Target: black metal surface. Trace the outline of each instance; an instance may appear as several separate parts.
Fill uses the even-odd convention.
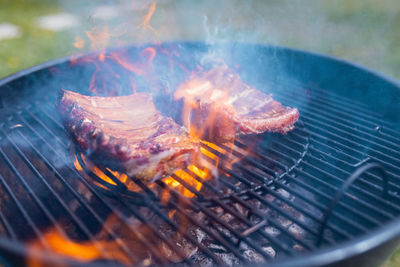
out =
[[[230,58],[225,60],[242,65],[241,76],[257,88],[273,93],[275,98],[284,104],[299,107],[301,118],[294,131],[285,136],[271,134],[252,138],[241,138],[234,143],[237,148],[251,148],[252,153],[230,167],[225,164],[233,156],[244,157],[240,149],[235,150],[223,145],[218,149],[203,144],[204,148],[220,159],[219,179],[207,181],[187,170],[196,180],[203,183],[202,191],[177,176],[172,177],[196,197],[190,199],[161,180],[151,188],[132,177],[140,192],[132,192],[106,169],[102,169],[117,185],[105,183],[89,170],[84,173],[76,170],[69,148],[70,143],[54,109],[54,102],[59,88],[74,88],[87,85],[87,78],[74,79],[69,76],[86,75],[79,66],[71,66],[62,60],[45,65],[4,80],[0,85],[3,107],[0,111],[0,182],[1,201],[0,212],[1,231],[0,244],[3,256],[13,263],[17,254],[26,259],[25,246],[35,240],[48,247],[44,234],[51,226],[59,233],[76,241],[92,240],[104,256],[108,254],[96,239],[101,227],[114,240],[122,253],[133,262],[140,264],[143,260],[111,225],[105,224],[111,213],[141,248],[150,253],[155,264],[169,264],[177,262],[165,256],[155,244],[161,242],[180,259],[181,264],[195,265],[207,262],[227,264],[225,257],[238,264],[261,263],[294,265],[349,264],[371,257],[368,251],[378,251],[374,264],[378,264],[397,242],[400,234],[394,226],[400,222],[400,163],[399,106],[394,104],[400,93],[397,85],[365,70],[332,59],[288,49],[234,44]],[[182,240],[197,248],[198,254],[187,258],[185,249],[160,228],[160,224],[173,232],[179,232],[182,226],[176,218],[180,218],[205,235],[206,243],[188,231],[182,231]],[[185,53],[203,52],[206,48],[200,44],[184,43],[177,46],[182,52],[181,60],[186,63]],[[133,219],[139,224],[145,224],[149,235],[142,235],[136,225],[131,223]],[[167,189],[170,195],[168,201],[162,201],[160,193]],[[373,168],[379,165],[386,171],[385,178]],[[241,53],[249,50],[253,56],[241,57]],[[267,61],[277,63],[273,68],[265,66]],[[94,181],[101,182],[103,189],[93,185]],[[51,74],[54,67],[60,70],[58,75]],[[53,253],[44,251],[45,256],[36,256],[46,258]],[[351,249],[362,243],[364,249]],[[168,217],[170,211],[175,211],[175,217]],[[85,168],[84,161],[78,156],[80,164]],[[261,141],[252,146],[255,138]],[[140,50],[133,47],[131,54]],[[251,69],[257,69],[258,77]]]
[[[382,197],[385,198],[388,194],[388,178],[382,166],[376,163],[369,163],[359,167],[349,176],[338,191],[336,193],[329,203],[328,207],[325,211],[322,219],[321,226],[319,232],[319,236],[317,240],[317,246],[320,246],[323,238],[325,228],[328,221],[335,207],[340,200],[341,197],[346,193],[348,188],[355,182],[355,180],[361,177],[361,175],[369,170],[374,169],[378,170],[381,176],[382,180]]]

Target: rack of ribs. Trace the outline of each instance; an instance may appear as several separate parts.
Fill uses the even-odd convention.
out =
[[[233,139],[236,135],[257,134],[265,132],[276,132],[285,134],[293,129],[295,123],[299,117],[299,113],[297,109],[283,106],[282,104],[274,100],[271,95],[268,95],[250,86],[242,81],[238,74],[231,70],[227,65],[222,63],[207,71],[200,71],[194,72],[188,80],[179,85],[174,94],[176,100],[183,99],[184,103],[183,121],[186,127],[192,131],[200,133],[198,137],[214,141],[228,141]]]
[[[177,169],[186,167],[194,154],[198,151],[198,144],[191,139],[183,127],[175,123],[172,118],[163,116],[155,107],[151,95],[146,93],[137,93],[127,96],[107,97],[87,96],[67,90],[62,90],[57,102],[57,108],[62,118],[65,128],[72,138],[87,155],[102,162],[107,161],[107,164],[130,175],[142,180],[148,182],[167,176]]]

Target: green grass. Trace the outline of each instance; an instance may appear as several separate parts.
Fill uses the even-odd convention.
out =
[[[400,266],[400,250],[399,250],[382,266],[385,267],[396,267]]]
[[[400,80],[400,3],[396,0],[333,0],[323,1],[317,0],[303,1],[283,0],[263,1],[233,1],[227,6],[211,2],[204,4],[182,1],[160,4],[154,16],[154,22],[158,29],[165,29],[160,32],[160,39],[204,39],[203,12],[209,14],[209,22],[224,24],[225,28],[214,35],[245,41],[280,44],[334,55],[360,63],[392,76]],[[54,0],[0,0],[0,22],[9,22],[21,27],[22,36],[16,39],[0,41],[0,78],[45,61],[78,52],[73,46],[74,37],[80,32],[65,31],[57,33],[40,29],[34,25],[35,19],[40,16],[59,12],[62,10]],[[384,266],[389,267],[400,267],[400,249]],[[140,19],[140,14],[131,15]],[[133,34],[130,41],[136,42]],[[226,12],[220,12],[223,8]]]
[[[55,33],[51,31],[43,30],[35,26],[34,22],[37,17],[48,14],[55,13],[60,11],[59,7],[55,5],[56,1],[12,0],[2,0],[0,7],[0,22],[9,22],[14,24],[21,28],[22,36],[16,39],[1,40],[0,43],[0,70],[0,77],[5,76],[17,71],[51,59],[66,55],[73,50],[72,42],[67,32]]]

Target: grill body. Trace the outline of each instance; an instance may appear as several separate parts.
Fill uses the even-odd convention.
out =
[[[301,118],[294,131],[286,136],[264,135],[254,157],[246,158],[236,166],[239,171],[223,179],[221,189],[230,188],[229,193],[216,191],[196,194],[189,207],[205,214],[211,225],[225,228],[215,234],[207,232],[208,226],[194,223],[245,264],[253,261],[248,258],[240,259],[242,253],[249,251],[240,247],[241,241],[265,258],[267,264],[283,266],[355,266],[379,266],[400,242],[400,198],[399,194],[400,184],[400,88],[397,82],[359,66],[329,57],[286,48],[247,44],[233,44],[209,47],[201,43],[168,43],[160,45],[160,51],[178,51],[173,55],[162,55],[153,62],[161,84],[171,89],[185,77],[185,72],[169,63],[171,57],[189,70],[193,69],[207,50],[217,50],[229,65],[237,66],[242,79],[260,90],[273,93],[275,98],[284,104],[299,108]],[[1,200],[13,207],[0,209],[2,232],[0,246],[4,260],[17,264],[27,260],[26,242],[41,236],[47,226],[62,220],[72,221],[82,236],[92,237],[114,206],[115,199],[124,198],[129,199],[125,206],[143,206],[157,210],[155,217],[161,217],[166,211],[179,208],[175,206],[157,206],[156,201],[142,197],[144,193],[132,194],[113,188],[107,192],[99,191],[75,171],[69,151],[68,137],[64,133],[53,107],[60,88],[87,93],[95,68],[85,61],[67,58],[42,64],[4,79],[0,82],[1,154],[0,169],[1,193],[8,196]],[[78,192],[75,181],[80,180],[95,197],[109,205],[109,210],[92,203]],[[342,188],[349,176],[367,164],[376,164],[386,171],[383,175],[374,168],[359,174],[349,188]],[[180,109],[171,110],[166,107],[171,100],[167,95],[155,93],[156,105],[171,116],[178,114]],[[119,84],[123,93],[129,82],[109,76],[111,72],[104,69],[104,79],[99,83],[113,86]],[[246,225],[231,228],[219,219],[226,214],[235,217]],[[238,203],[251,205],[257,203],[257,208],[247,207],[248,219],[232,207]],[[132,58],[137,57],[144,47],[121,47]],[[267,242],[278,255],[270,258],[258,242]],[[35,256],[50,264],[59,258],[46,252]],[[283,238],[279,240],[272,234],[263,232],[268,225],[279,230]],[[222,251],[212,250],[205,245],[204,254],[211,259]],[[144,215],[127,207],[129,215],[145,221]],[[148,90],[148,85],[138,77],[136,81],[139,90]],[[79,202],[78,211],[71,209],[73,201]],[[238,241],[238,246],[229,246],[231,240]],[[33,201],[34,207],[19,205]],[[238,140],[237,146],[246,146],[246,142]],[[127,71],[113,65],[123,75]],[[25,232],[20,229],[26,224],[30,225]],[[57,205],[53,208],[47,201],[54,201]],[[15,221],[16,211],[22,219]],[[190,259],[185,264],[197,264]],[[78,264],[71,259],[70,264]]]

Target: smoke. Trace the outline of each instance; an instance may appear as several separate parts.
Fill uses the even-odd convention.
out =
[[[393,46],[396,34],[393,30],[399,28],[395,25],[399,8],[395,1],[362,1],[356,0],[344,1],[340,0],[328,1],[301,1],[297,0],[265,1],[256,0],[244,1],[235,0],[231,1],[194,1],[180,0],[176,1],[166,0],[145,1],[141,0],[111,0],[107,1],[58,1],[62,12],[78,15],[81,25],[69,31],[71,42],[64,45],[71,47],[77,35],[86,41],[85,51],[90,49],[89,41],[86,37],[86,32],[95,29],[103,29],[106,25],[115,36],[108,42],[107,47],[113,47],[122,45],[183,40],[194,40],[214,44],[218,42],[242,42],[286,46],[335,55],[363,64],[390,74],[396,75],[398,71],[393,66],[397,56],[393,57],[388,56],[388,52]],[[149,8],[154,1],[158,5],[150,21],[153,30],[139,27]],[[80,53],[81,49],[71,48],[71,53]]]
[[[69,38],[62,44],[69,49],[71,54],[83,53],[89,50],[104,50],[119,46],[176,41],[198,41],[203,44],[208,45],[209,49],[199,49],[173,56],[178,59],[184,61],[186,56],[193,61],[187,62],[189,72],[196,64],[211,65],[221,58],[232,67],[239,66],[236,70],[240,73],[242,79],[256,88],[267,92],[278,93],[296,85],[302,90],[307,90],[297,81],[307,80],[310,70],[294,65],[290,58],[285,58],[275,46],[286,46],[330,54],[356,61],[395,76],[398,70],[393,67],[397,55],[388,56],[391,46],[390,42],[397,33],[392,31],[399,9],[394,1],[359,1],[355,0],[341,1],[302,1],[298,0],[264,1],[213,1],[163,0],[151,1],[113,0],[111,1],[59,1],[60,13],[72,14],[78,18],[79,26],[64,32]],[[68,86],[64,89],[79,90],[90,88],[88,82],[94,69],[81,69],[70,72],[71,68],[62,75],[62,69],[57,74],[57,79],[50,81],[37,80],[35,88],[44,84],[53,86],[59,90],[64,85]],[[183,77],[176,74],[170,75],[168,61],[155,67],[160,71],[156,73],[167,89],[172,90]],[[330,89],[329,78],[333,73],[327,66],[319,74],[326,87]],[[350,90],[347,81],[355,81],[349,75],[345,77],[335,77],[335,87],[338,83],[344,88]],[[237,45],[237,43],[248,43],[268,45],[261,53],[258,46]],[[361,91],[352,90],[351,94],[354,98],[367,96]],[[127,87],[131,81],[124,81],[119,84]],[[150,9],[155,2],[156,6],[150,17]],[[31,90],[40,94],[43,90]],[[308,102],[304,101],[301,105],[307,106]],[[93,37],[100,38],[93,41]]]

